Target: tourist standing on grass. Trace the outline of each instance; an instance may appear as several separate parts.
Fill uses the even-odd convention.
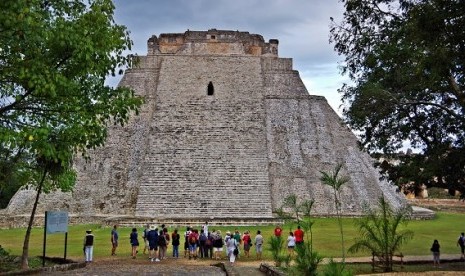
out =
[[[460,246],[461,250],[461,260],[465,260],[465,233],[462,232],[458,239],[457,244],[457,246]]]
[[[158,247],[158,230],[156,226],[155,225],[151,225],[150,228],[150,230],[147,235],[147,238],[149,242],[149,258],[152,262],[154,261],[158,262],[161,260],[159,260],[157,255]]]
[[[234,234],[233,237],[236,241],[236,242],[238,245],[241,244],[241,235],[239,231],[239,230],[236,229]]]
[[[190,234],[191,234],[191,229],[188,225],[184,234],[185,241],[184,242],[184,258],[186,258],[188,256],[189,252],[189,243],[188,239]]]
[[[217,260],[221,259],[221,253],[223,250],[223,241],[220,230],[218,230],[214,233],[213,238],[213,250],[215,259]]]
[[[168,230],[165,226],[163,229],[163,234],[165,235],[166,243],[167,251],[170,243],[170,233],[169,235]]]
[[[117,230],[117,225],[114,225],[114,226],[111,232],[111,238],[112,248],[111,255],[114,256],[116,255],[115,251],[118,246],[118,238],[119,238]]]
[[[167,247],[168,241],[167,243],[166,237],[163,231],[164,230],[160,230],[158,238],[158,247],[159,257],[158,255],[159,260],[162,260],[166,258]]]
[[[231,240],[232,236],[232,235],[230,231],[226,231],[224,241],[224,243],[222,244],[226,245],[225,255],[227,259],[228,255],[229,256],[227,248],[227,245],[230,238]]]
[[[212,258],[213,260],[213,238],[210,232],[208,232],[207,237],[206,243],[205,245],[207,253],[206,256],[208,258]]]
[[[175,258],[179,258],[179,250],[180,240],[180,236],[177,229],[175,229],[171,237],[173,249],[173,257]]]
[[[227,244],[226,242],[227,253],[231,265],[234,264],[236,257],[238,255],[238,251],[237,244],[238,246],[237,240],[232,237],[233,238],[228,239]]]
[[[204,230],[205,235],[208,235],[209,231],[208,230],[208,222],[207,220],[203,226],[202,227],[203,232]]]
[[[136,259],[137,251],[138,253],[137,249],[139,245],[138,237],[137,228],[133,228],[131,233],[130,236],[130,242],[132,249],[132,255],[131,255],[133,259]]]
[[[256,256],[257,260],[261,260],[262,258],[262,254],[263,250],[262,245],[263,247],[264,240],[260,230],[258,230],[255,239],[255,244]]]
[[[239,248],[242,243],[242,240],[241,235],[238,229],[236,229],[234,234],[233,237],[235,239],[238,251],[237,256],[235,257],[239,258],[239,254],[240,252]]]
[[[274,234],[276,237],[280,237],[282,233],[282,227],[281,229],[280,225],[278,225],[275,227]]]
[[[297,230],[295,230],[294,234],[296,245],[297,246],[301,245],[302,243],[303,245],[304,239],[304,233],[301,229],[300,224],[297,228]]]
[[[189,235],[188,239],[189,243],[189,259],[194,258],[194,260],[197,259],[197,250],[199,237],[197,229],[193,229]]]
[[[144,247],[143,254],[145,254],[147,253],[145,252],[150,250],[149,247],[149,243],[147,237],[148,232],[150,231],[149,228],[149,224],[147,224],[144,229],[143,233]]]
[[[432,251],[433,255],[433,263],[435,267],[438,267],[440,263],[440,246],[438,240],[434,240],[434,241],[430,250]]]
[[[287,245],[289,254],[291,256],[293,256],[294,250],[296,243],[294,235],[292,231],[290,231],[287,241]]]
[[[206,247],[207,236],[203,229],[200,231],[199,240],[199,244],[200,258],[208,258],[208,251]]]
[[[87,230],[86,233],[83,244],[84,246],[85,259],[86,263],[89,263],[93,261],[93,253],[94,235],[92,234],[92,230]]]
[[[252,243],[252,239],[249,233],[249,231],[245,231],[243,236],[242,238],[244,251],[244,255],[247,257],[250,257],[250,250]]]

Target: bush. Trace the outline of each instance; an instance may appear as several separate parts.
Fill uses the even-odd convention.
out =
[[[454,199],[458,197],[451,196],[444,188],[432,187],[430,188],[428,188],[428,198],[437,199]]]
[[[347,266],[343,261],[342,263],[336,262],[331,258],[328,263],[324,268],[323,275],[328,276],[351,276],[355,274],[351,271],[351,270],[347,268]]]
[[[0,245],[0,272],[7,272],[17,268],[17,264],[15,264],[14,259],[14,257],[10,255],[11,254]]]
[[[284,263],[287,268],[290,264],[291,258],[289,255],[284,252],[283,247],[284,241],[282,237],[281,236],[277,237],[276,236],[272,236],[269,241],[269,249],[271,252],[276,267],[280,267]]]
[[[295,248],[297,255],[295,260],[295,264],[292,268],[291,274],[295,275],[299,275],[312,276],[317,274],[317,270],[318,266],[322,259],[322,257],[316,251],[312,249],[312,244],[308,242],[304,243],[296,246]]]

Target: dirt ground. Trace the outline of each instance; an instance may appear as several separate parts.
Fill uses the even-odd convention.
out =
[[[165,276],[172,275],[193,275],[206,276],[210,275],[215,276],[226,275],[222,269],[214,265],[222,262],[228,264],[227,260],[189,260],[186,258],[181,258],[177,259],[171,258],[166,259],[159,262],[152,262],[145,256],[141,256],[137,259],[125,258],[111,258],[99,259],[92,263],[88,264],[85,268],[73,270],[42,273],[42,275],[161,275]],[[259,271],[261,261],[252,261],[242,262],[238,261],[234,265],[238,275],[250,276],[257,275],[265,275]]]
[[[216,261],[214,260],[189,260],[185,258],[181,258],[177,259],[169,258],[160,262],[150,262],[146,256],[141,256],[137,259],[123,258],[120,257],[116,258],[109,257],[104,259],[99,259],[93,263],[88,264],[85,268],[74,270],[42,273],[42,275],[137,275],[161,275],[165,276],[176,275],[181,275],[218,276],[226,275],[222,269],[213,265],[222,262],[229,266],[227,260]],[[465,275],[465,262],[449,262],[443,264],[438,268],[432,267],[432,264],[423,264],[431,267],[431,271],[414,273],[410,272],[378,273],[368,275],[379,275],[400,276],[404,275],[413,276],[417,276],[424,275],[429,276],[444,275],[448,276]],[[258,270],[262,261],[251,260],[245,261],[238,260],[234,265],[234,271],[241,276],[262,276],[265,275]],[[271,265],[271,262],[265,262]]]

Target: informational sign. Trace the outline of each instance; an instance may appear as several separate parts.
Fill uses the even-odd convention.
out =
[[[68,212],[62,211],[47,211],[46,214],[46,232],[47,234],[60,233],[67,233],[68,231]]]

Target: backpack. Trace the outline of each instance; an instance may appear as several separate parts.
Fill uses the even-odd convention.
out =
[[[158,245],[161,246],[166,246],[166,237],[163,235],[159,235],[158,240]]]
[[[197,239],[195,235],[191,235],[189,238],[189,243],[192,244],[192,245],[197,243]]]
[[[199,239],[201,243],[205,243],[207,240],[207,236],[205,234],[201,234],[199,238]]]
[[[208,238],[207,239],[205,242],[205,245],[208,246],[208,247],[212,245],[212,240]]]
[[[94,236],[92,235],[86,235],[85,238],[85,246],[93,246]]]

